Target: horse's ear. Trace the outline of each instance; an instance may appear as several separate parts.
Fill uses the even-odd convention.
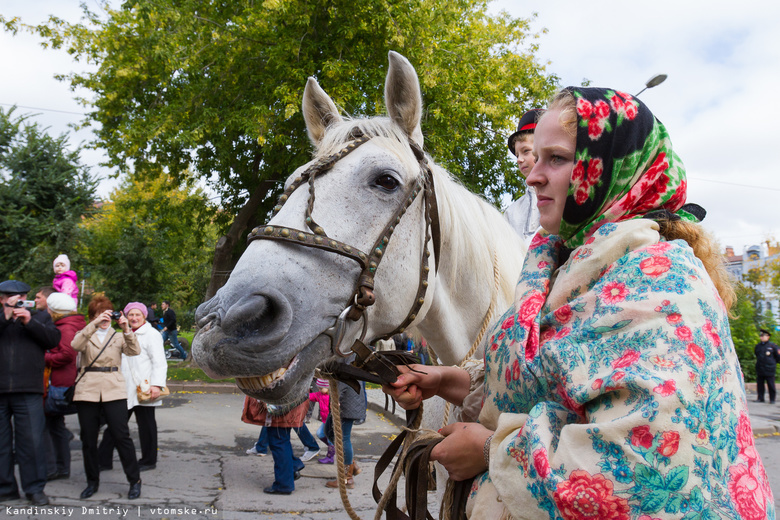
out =
[[[302,107],[305,122],[310,139],[315,146],[318,146],[325,134],[327,127],[335,123],[343,121],[335,104],[320,86],[314,78],[309,77],[304,91]]]
[[[423,143],[423,137],[420,125],[422,110],[422,99],[418,77],[414,68],[408,60],[400,54],[390,50],[389,55],[389,67],[385,87],[385,100],[389,117],[405,131],[409,138],[422,147]]]

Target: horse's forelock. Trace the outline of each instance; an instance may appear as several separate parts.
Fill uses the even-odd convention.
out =
[[[347,144],[354,139],[356,129],[366,136],[377,139],[381,146],[392,152],[406,163],[407,168],[415,168],[417,162],[411,149],[408,138],[402,130],[387,117],[374,117],[363,119],[347,119],[341,122],[329,126],[316,151],[316,158],[326,157],[338,152]]]

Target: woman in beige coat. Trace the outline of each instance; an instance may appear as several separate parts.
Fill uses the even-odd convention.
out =
[[[127,420],[127,392],[125,380],[120,370],[121,355],[136,356],[142,351],[135,334],[122,314],[117,321],[123,332],[116,332],[111,326],[113,305],[109,299],[103,296],[94,297],[88,307],[89,323],[75,337],[72,343],[73,349],[80,353],[79,371],[83,376],[76,386],[74,399],[80,424],[84,465],[88,484],[81,494],[82,499],[90,498],[99,488],[98,438],[102,413],[114,439],[126,477],[130,485],[128,499],[137,499],[141,494],[141,480],[133,442],[130,436]]]

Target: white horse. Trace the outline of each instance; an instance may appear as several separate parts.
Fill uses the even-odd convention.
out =
[[[522,240],[496,208],[469,192],[427,157],[432,170],[441,236],[438,258],[432,253],[427,274],[420,261],[426,251],[436,250],[425,220],[424,193],[409,195],[425,173],[411,146],[423,147],[421,127],[422,101],[418,78],[412,65],[402,56],[391,51],[385,89],[388,117],[345,119],[314,79],[309,79],[304,92],[303,109],[307,130],[316,151],[313,161],[296,171],[287,182],[287,199],[265,228],[255,229],[254,235],[285,230],[290,240],[252,240],[224,287],[210,300],[199,307],[197,315],[199,330],[192,349],[198,363],[211,378],[235,378],[242,392],[268,403],[282,405],[294,402],[307,392],[316,366],[334,355],[333,330],[344,310],[354,303],[353,296],[362,266],[352,258],[295,243],[295,236],[305,239],[308,207],[312,219],[331,239],[369,253],[401,205],[410,204],[394,228],[373,279],[376,303],[366,309],[362,320],[347,328],[340,348],[346,352],[364,328],[366,342],[394,331],[410,313],[415,317],[406,331],[422,335],[444,365],[458,364],[467,355],[483,325],[510,305],[526,249]],[[368,140],[314,177],[315,198],[296,178],[345,147],[358,134]],[[422,306],[415,312],[411,311],[423,280],[427,285]],[[496,312],[487,315],[492,302]]]

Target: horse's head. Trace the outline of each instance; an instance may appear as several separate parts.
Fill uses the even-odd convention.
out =
[[[192,349],[197,362],[212,378],[234,377],[243,392],[269,403],[287,404],[307,393],[316,366],[333,355],[330,337],[324,333],[333,327],[344,310],[354,303],[354,296],[360,277],[371,274],[376,302],[361,320],[347,327],[344,342],[346,351],[366,323],[368,339],[394,330],[404,321],[417,298],[421,280],[433,284],[433,276],[423,270],[421,263],[427,240],[423,196],[417,196],[414,190],[421,185],[421,165],[412,147],[423,148],[420,122],[422,103],[417,74],[408,60],[391,51],[384,95],[389,117],[347,121],[313,78],[308,79],[302,105],[308,133],[316,149],[315,159],[295,172],[288,180],[284,203],[268,224],[253,231],[251,236],[270,239],[252,241],[232,272],[227,284],[197,310],[198,333]],[[385,248],[381,237],[402,206],[408,209],[393,226],[391,239]],[[381,266],[371,271],[371,258],[359,259],[357,251],[373,255],[379,243]],[[364,136],[365,142],[348,153],[338,152],[354,141],[356,136]],[[337,158],[332,166],[322,167],[327,158]],[[325,250],[313,247],[314,241],[327,244]]]

